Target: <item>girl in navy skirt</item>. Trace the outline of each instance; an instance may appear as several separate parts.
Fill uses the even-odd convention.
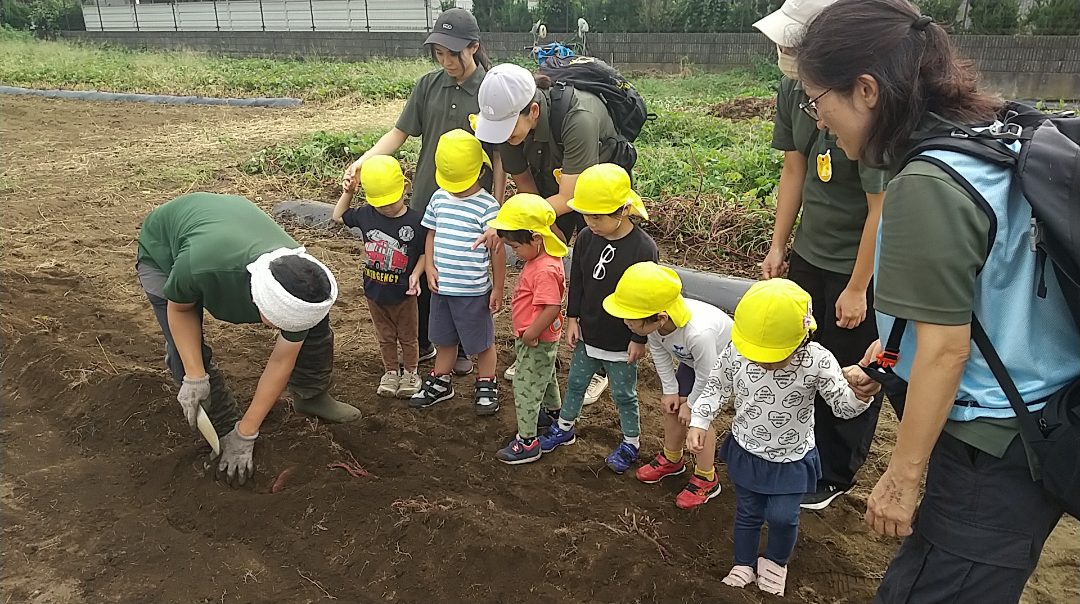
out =
[[[762,591],[780,596],[784,594],[788,563],[796,543],[802,495],[814,491],[821,476],[821,465],[814,439],[814,398],[819,393],[838,418],[853,418],[867,409],[871,401],[857,398],[834,355],[808,337],[816,328],[809,294],[787,279],[771,279],[753,285],[736,308],[730,343],[724,350],[711,373],[707,387],[693,405],[686,447],[695,454],[703,451],[707,429],[724,403],[734,397],[735,416],[729,437],[722,446],[731,482],[736,486],[737,503],[734,530],[734,566],[722,582],[739,589],[754,581]],[[763,556],[757,556],[761,528],[767,521],[769,528],[767,546]]]

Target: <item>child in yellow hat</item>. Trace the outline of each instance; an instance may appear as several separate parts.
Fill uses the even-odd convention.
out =
[[[735,415],[730,436],[722,446],[730,480],[735,485],[737,502],[734,529],[734,566],[722,582],[740,588],[756,580],[759,589],[782,597],[786,587],[787,565],[796,543],[802,495],[815,490],[821,474],[821,464],[814,440],[814,399],[819,394],[838,418],[851,419],[867,409],[871,401],[858,398],[833,354],[809,337],[816,328],[810,294],[789,280],[776,278],[754,284],[736,307],[730,345],[725,348],[711,374],[706,388],[693,406],[686,447],[699,454],[705,446],[707,429],[725,402],[734,396]],[[762,524],[768,523],[768,542],[764,555],[757,557]]]
[[[598,164],[583,171],[576,181],[575,196],[567,205],[584,216],[588,228],[578,234],[571,262],[571,272],[568,292],[566,337],[573,354],[568,374],[566,396],[558,419],[540,439],[542,452],[546,453],[576,441],[575,423],[579,416],[586,392],[594,375],[606,371],[620,418],[623,439],[606,459],[607,466],[619,475],[629,469],[637,459],[640,445],[640,422],[637,389],[637,361],[645,355],[647,337],[634,335],[624,323],[604,310],[603,300],[615,291],[617,283],[629,266],[641,262],[658,260],[658,250],[652,238],[630,219],[631,214],[647,217],[641,198],[631,189],[629,175],[622,168],[613,164]]]
[[[425,270],[424,251],[427,229],[421,225],[421,215],[406,205],[406,181],[398,161],[389,155],[372,156],[361,167],[359,180],[365,194],[367,204],[358,208],[349,207],[357,189],[355,179],[345,187],[333,211],[333,220],[360,231],[365,244],[365,258],[363,274],[364,292],[380,346],[385,372],[376,391],[379,396],[409,398],[417,392],[421,383],[417,370],[419,357],[417,297],[421,291],[419,281]],[[399,346],[401,359],[399,368]]]
[[[499,408],[496,381],[496,354],[492,313],[500,311],[504,291],[505,253],[502,247],[472,249],[472,243],[486,230],[488,223],[498,215],[499,203],[480,184],[482,172],[492,166],[478,139],[464,130],[458,129],[443,134],[435,150],[436,182],[441,188],[433,194],[424,214],[422,225],[428,229],[425,252],[427,281],[432,293],[428,335],[436,350],[435,367],[410,402],[412,408],[425,408],[451,398],[455,395],[451,379],[459,346],[467,356],[477,356],[478,373],[474,396],[474,411],[479,416],[493,415]]]
[[[562,259],[568,252],[566,245],[550,229],[557,216],[548,202],[538,195],[525,193],[513,196],[504,203],[497,216],[489,225],[525,264],[514,287],[511,306],[517,370],[513,379],[513,385],[517,417],[517,435],[495,455],[502,462],[513,465],[537,461],[542,453],[537,435],[538,428],[550,426],[562,405],[556,373],[556,358],[562,333],[562,301],[565,290],[565,276]]]
[[[675,270],[650,262],[642,262],[629,267],[619,281],[614,293],[604,300],[604,309],[614,317],[621,318],[634,334],[647,337],[651,355],[662,386],[661,408],[664,420],[664,446],[654,459],[636,471],[637,478],[647,484],[657,483],[667,477],[682,474],[688,466],[683,453],[690,416],[690,405],[694,404],[704,390],[713,367],[731,339],[732,319],[721,309],[701,301],[685,299],[682,295],[682,282]],[[710,427],[704,449],[696,454],[694,474],[676,498],[676,505],[683,509],[693,509],[719,495],[721,490],[714,466],[715,433]]]

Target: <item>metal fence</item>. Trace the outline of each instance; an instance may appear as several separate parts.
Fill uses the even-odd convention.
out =
[[[436,0],[234,0],[143,2],[126,2],[115,0],[81,0],[86,31],[398,31],[429,31],[440,10],[450,4]],[[457,6],[471,8],[472,1],[457,1]]]

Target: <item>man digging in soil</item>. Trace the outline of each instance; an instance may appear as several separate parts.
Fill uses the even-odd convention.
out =
[[[262,422],[288,384],[297,411],[336,423],[359,419],[359,410],[328,395],[332,372],[333,338],[328,313],[337,296],[337,285],[331,270],[310,255],[259,208],[244,197],[195,192],[175,199],[154,209],[143,222],[139,240],[137,272],[166,340],[166,363],[180,387],[178,398],[190,427],[195,428],[203,410],[220,441],[218,470],[226,475],[229,482],[243,485],[254,469],[252,451]],[[203,308],[220,320],[233,324],[260,323],[281,330],[248,409],[240,420],[236,403],[212,357],[212,351],[202,337]]]

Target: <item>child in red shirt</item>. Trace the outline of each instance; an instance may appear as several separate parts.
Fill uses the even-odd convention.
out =
[[[561,407],[561,397],[555,371],[555,362],[562,330],[562,301],[565,290],[565,274],[561,258],[567,254],[567,247],[550,229],[557,215],[545,199],[533,194],[518,194],[507,200],[489,225],[525,264],[515,286],[511,304],[517,368],[513,383],[518,429],[517,436],[495,455],[502,462],[513,465],[539,460],[541,453],[537,432],[539,427],[549,426]]]

